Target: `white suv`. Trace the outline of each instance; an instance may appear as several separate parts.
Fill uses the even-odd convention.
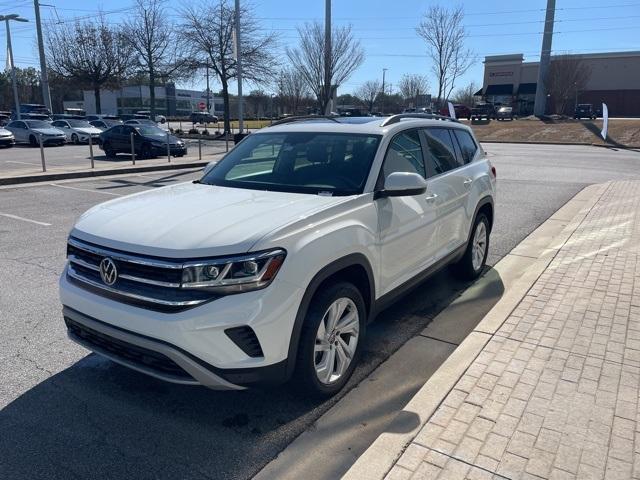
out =
[[[438,115],[403,114],[385,118],[292,118],[248,136],[197,181],[143,192],[96,206],[82,215],[68,237],[68,263],[60,280],[60,295],[69,337],[89,349],[126,366],[164,380],[221,389],[240,389],[252,385],[291,380],[315,394],[332,395],[343,387],[355,367],[368,322],[390,302],[445,265],[454,264],[454,272],[471,279],[483,272],[494,214],[495,171],[468,127]]]

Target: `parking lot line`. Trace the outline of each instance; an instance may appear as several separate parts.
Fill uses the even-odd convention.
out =
[[[30,162],[26,162],[18,161],[7,160],[6,163],[24,164],[25,165],[38,165],[40,164]]]
[[[43,226],[51,226],[51,224],[30,219],[11,214],[0,212],[0,216],[4,216],[5,217],[23,221],[36,224]]]
[[[118,196],[122,196],[122,194],[100,191],[98,190],[75,187],[53,183],[52,183],[48,185],[50,185],[56,187],[67,189],[97,193],[107,195]]]

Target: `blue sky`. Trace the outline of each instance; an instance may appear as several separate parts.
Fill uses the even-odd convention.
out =
[[[333,0],[333,24],[351,24],[366,51],[366,61],[342,87],[338,93],[350,93],[367,80],[382,77],[382,68],[387,68],[387,82],[394,87],[405,72],[429,75],[432,91],[435,84],[423,42],[415,33],[415,28],[428,6],[439,2],[426,0]],[[484,55],[514,53],[524,53],[526,60],[538,60],[544,20],[545,0],[512,1],[500,0],[463,0],[457,3],[442,0],[440,4],[460,4],[464,6],[468,46],[475,53],[475,64],[459,82],[460,87],[474,80],[479,86],[482,81]],[[557,9],[553,50],[558,53],[569,52],[577,53],[628,50],[640,50],[640,3],[629,0],[557,0]],[[296,26],[311,21],[324,19],[324,0],[252,0],[256,14],[265,29],[271,29],[280,34],[279,54],[283,54],[284,46],[296,43]],[[33,21],[28,24],[12,23],[12,34],[16,63],[20,66],[38,66],[32,0],[0,0],[0,13],[18,13]],[[55,4],[57,9],[42,7],[43,19],[67,19],[79,16],[88,16],[100,9],[108,13],[107,17],[111,23],[119,23],[132,5],[132,0],[93,1],[89,0],[49,0],[42,3]],[[3,27],[0,31],[0,61],[5,64],[5,32]],[[176,16],[180,6],[191,0],[169,1],[168,6]],[[189,88],[200,88],[203,84],[196,80],[195,85],[183,85]]]

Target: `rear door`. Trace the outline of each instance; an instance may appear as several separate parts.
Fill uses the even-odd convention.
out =
[[[428,190],[431,194],[436,196],[435,203],[437,207],[437,248],[436,259],[438,260],[444,257],[466,242],[466,238],[462,234],[466,221],[465,207],[470,185],[470,179],[466,176],[465,165],[461,157],[456,151],[457,146],[455,138],[449,128],[441,127],[430,127],[422,130],[428,149],[427,163],[428,181]]]
[[[412,196],[378,198],[375,202],[378,214],[381,262],[380,266],[381,292],[386,293],[401,285],[415,276],[432,264],[436,249],[436,207],[429,191],[424,194]],[[378,180],[377,190],[383,188],[385,178],[392,172],[411,172],[426,176],[423,146],[418,128],[398,133],[389,144]]]

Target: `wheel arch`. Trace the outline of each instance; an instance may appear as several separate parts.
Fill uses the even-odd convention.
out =
[[[361,293],[365,302],[367,321],[371,318],[375,300],[375,285],[373,270],[369,261],[364,254],[354,253],[336,260],[327,265],[314,275],[307,287],[300,303],[295,319],[289,343],[286,375],[288,379],[294,372],[301,331],[308,309],[315,294],[325,283],[335,280],[346,280],[353,284]]]

